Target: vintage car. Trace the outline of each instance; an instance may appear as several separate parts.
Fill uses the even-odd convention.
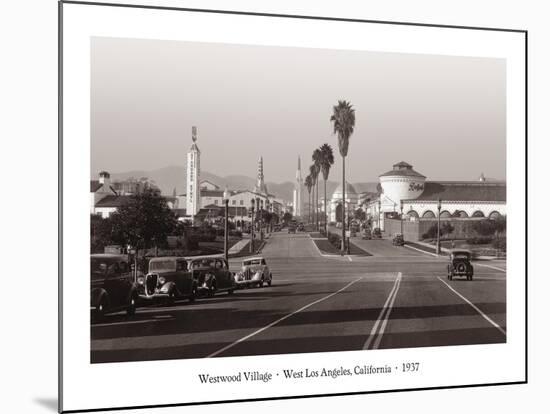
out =
[[[242,269],[235,274],[235,282],[238,287],[247,287],[256,285],[258,287],[263,287],[264,283],[271,287],[272,281],[272,274],[266,262],[265,258],[261,257],[256,257],[243,260]]]
[[[381,229],[377,227],[372,230],[372,239],[380,239],[382,238]]]
[[[373,239],[372,238],[372,233],[370,227],[364,227],[362,231],[362,239],[367,240]]]
[[[301,232],[305,231],[305,227],[303,223],[299,223],[297,227],[297,231],[301,231]]]
[[[93,320],[97,320],[102,319],[105,314],[125,310],[127,315],[131,316],[135,314],[138,300],[138,291],[127,255],[113,254],[91,254],[91,314]]]
[[[405,244],[403,234],[399,233],[396,233],[393,238],[392,240],[392,244],[395,246],[402,246]]]
[[[221,257],[203,256],[199,257],[189,258],[188,266],[197,285],[197,292],[199,295],[212,296],[219,292],[226,292],[231,295],[235,290],[234,274],[229,269],[228,263]]]
[[[140,298],[144,299],[163,300],[170,305],[179,299],[186,298],[191,302],[195,300],[198,292],[198,286],[197,282],[193,277],[192,273],[188,266],[188,260],[183,257],[167,256],[169,257],[157,257],[153,258],[149,261],[148,274],[137,279],[139,290]]]
[[[449,263],[447,267],[448,275],[448,279],[451,280],[457,276],[465,277],[469,280],[473,280],[473,273],[474,273],[472,264],[470,262],[472,257],[472,253],[468,250],[462,249],[451,249],[449,256]]]

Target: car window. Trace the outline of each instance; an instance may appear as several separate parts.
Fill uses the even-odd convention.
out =
[[[266,263],[265,259],[262,259],[261,263],[262,265],[266,265]]]
[[[221,269],[223,266],[222,262],[220,260],[216,260],[215,263],[215,268],[217,269]]]
[[[107,273],[107,272],[109,265],[106,261],[99,259],[95,258],[91,258],[91,276],[92,280],[97,280],[104,279]]]
[[[245,266],[256,265],[263,264],[261,259],[254,259],[253,260],[249,260],[245,262],[244,263]]]
[[[175,261],[170,259],[165,259],[167,260],[151,260],[149,264],[149,272],[160,271],[175,271],[176,269],[176,263]]]
[[[177,263],[176,270],[179,271],[186,271],[187,269],[187,262],[185,261],[178,261]]]

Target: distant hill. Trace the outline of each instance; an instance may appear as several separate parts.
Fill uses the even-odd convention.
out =
[[[178,195],[186,193],[186,171],[185,167],[179,166],[169,166],[162,168],[148,171],[142,170],[137,170],[110,174],[113,181],[131,178],[139,179],[145,177],[152,181],[160,188],[162,193],[170,196],[175,188]],[[254,187],[256,180],[250,177],[242,175],[231,175],[223,177],[216,175],[206,171],[201,171],[201,180],[208,180],[219,186],[223,189],[227,186],[230,190],[239,190],[250,189]],[[282,183],[266,182],[269,193],[277,197],[290,202],[293,198],[294,183],[288,181]],[[360,183],[352,183],[357,192],[376,192],[376,182],[364,182]],[[338,185],[338,182],[332,181],[327,181],[327,196],[331,195]],[[319,180],[319,193],[321,197],[323,193],[323,181]]]

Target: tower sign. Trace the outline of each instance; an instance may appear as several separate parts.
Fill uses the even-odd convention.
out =
[[[194,217],[200,211],[200,189],[199,185],[200,179],[200,151],[196,143],[197,139],[197,130],[196,126],[192,126],[192,140],[193,142],[187,154],[187,162],[186,193],[186,215]]]

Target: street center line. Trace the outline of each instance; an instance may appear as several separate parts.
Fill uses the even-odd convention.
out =
[[[214,357],[235,346],[272,327],[296,314],[312,306],[328,299],[334,296],[343,291],[349,287],[363,278],[363,276],[349,283],[339,290],[306,305],[291,313],[286,315],[267,325],[257,330],[252,333],[241,338],[211,354],[205,357],[208,358]]]
[[[389,319],[390,314],[393,308],[394,303],[399,289],[402,278],[402,274],[403,273],[399,272],[397,280],[398,282],[392,299],[390,303],[383,322],[379,331],[378,334],[377,338],[372,348],[373,349],[377,349],[379,346],[386,327]]]
[[[479,267],[480,266],[496,270],[506,273],[506,269],[504,269],[497,267],[489,265],[484,264],[476,263]]]
[[[364,350],[369,348],[371,344],[375,337],[377,329],[379,324],[382,319],[386,309],[393,296],[398,283],[399,278],[401,273],[399,272],[390,292],[385,302],[375,323],[372,329],[368,338],[363,347]]]
[[[484,313],[475,305],[452,287],[449,284],[439,277],[437,278],[443,283],[452,291],[458,296],[466,302],[472,307],[484,318],[496,328],[504,335],[506,335],[506,331],[490,318]]]

